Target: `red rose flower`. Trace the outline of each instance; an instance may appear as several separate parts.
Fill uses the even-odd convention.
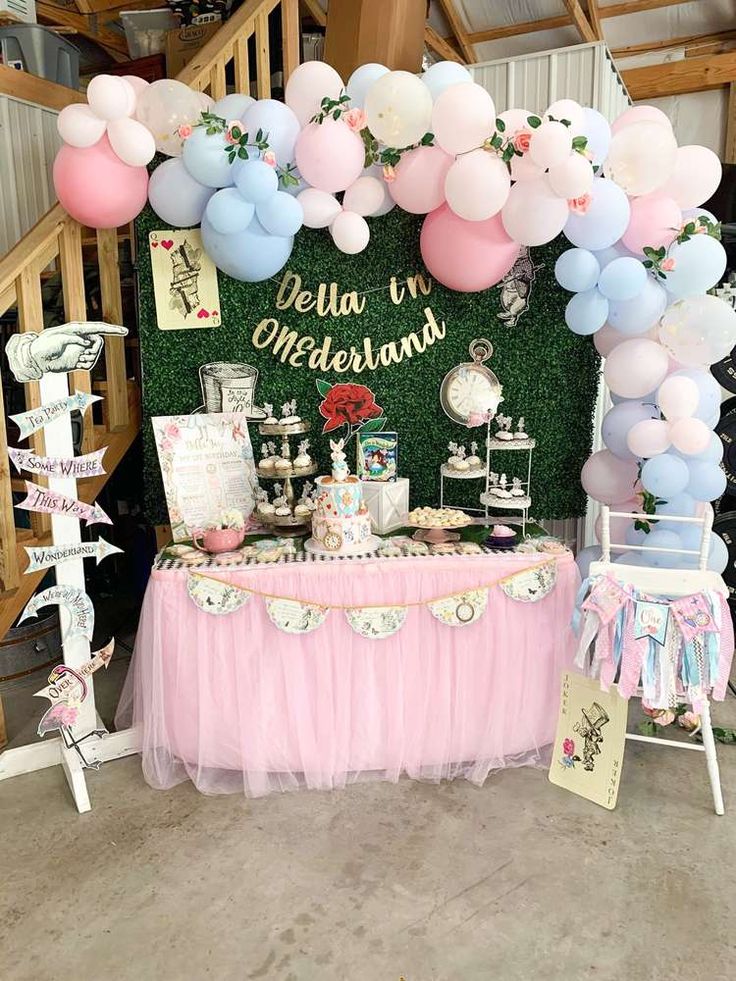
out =
[[[368,387],[358,384],[347,383],[333,385],[319,407],[319,411],[326,421],[323,427],[323,433],[335,430],[346,424],[351,425],[359,425],[368,420],[381,416],[383,410],[375,402],[374,395]]]

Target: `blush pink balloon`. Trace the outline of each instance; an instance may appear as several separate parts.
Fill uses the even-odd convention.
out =
[[[697,410],[700,399],[700,391],[696,383],[691,379],[685,376],[674,376],[666,378],[659,388],[657,394],[657,402],[662,413],[668,421],[672,422],[679,419],[693,416]]]
[[[440,207],[445,202],[445,178],[449,169],[453,162],[453,157],[446,153],[438,146],[419,146],[402,155],[400,162],[396,167],[394,180],[388,184],[389,193],[395,202],[405,211],[416,214],[425,214]]]
[[[686,455],[694,455],[704,452],[709,446],[711,439],[711,429],[701,419],[684,417],[671,423],[669,431],[672,444],[677,450]]]
[[[610,542],[613,544],[626,544],[626,533],[633,524],[633,519],[620,517],[610,517],[609,521],[610,527]],[[635,511],[640,513],[640,506],[637,501],[635,507],[633,499],[622,504],[616,503],[614,509],[629,512]],[[596,519],[594,528],[596,537],[600,543],[601,540],[602,528],[602,515],[599,514]]]
[[[660,344],[652,340],[636,337],[616,346],[607,357],[604,370],[604,377],[611,391],[624,398],[640,398],[657,388],[668,374],[669,360],[666,349]]]
[[[631,124],[643,122],[650,122],[663,123],[671,128],[671,122],[665,113],[661,110],[653,106],[645,105],[631,107],[622,113],[611,126],[611,132],[614,135],[622,129]]]
[[[596,349],[602,357],[607,358],[611,352],[618,345],[631,339],[631,335],[622,334],[606,322],[602,328],[593,335],[593,342]],[[656,325],[643,335],[637,336],[657,341],[658,337],[658,325]]]
[[[332,193],[344,190],[362,174],[365,154],[362,138],[350,129],[342,119],[326,118],[322,124],[310,123],[300,132],[295,145],[295,159],[299,172],[306,183],[321,190]]]
[[[698,145],[686,145],[678,148],[675,159],[674,171],[665,185],[660,189],[660,193],[673,197],[679,206],[686,210],[696,207],[712,196],[718,188],[722,175],[722,165],[717,155],[711,149]]]
[[[585,463],[581,472],[581,482],[584,489],[589,496],[602,503],[611,505],[630,498],[638,477],[637,461],[626,461],[622,460],[606,449],[592,454]]]
[[[628,226],[622,237],[622,242],[631,252],[642,255],[645,245],[654,248],[667,247],[672,243],[679,233],[682,222],[682,211],[674,200],[658,192],[631,199],[631,214]]]
[[[634,424],[627,434],[627,446],[634,456],[646,459],[666,451],[670,448],[671,442],[669,427],[667,423],[659,419],[648,419]]]
[[[446,203],[428,215],[423,224],[420,239],[421,254],[428,271],[441,283],[450,289],[462,292],[473,292],[483,290],[498,283],[511,268],[518,257],[519,245],[508,236],[498,214],[484,221],[467,221],[457,216]]]
[[[134,219],[146,204],[149,176],[145,167],[125,164],[112,150],[106,134],[94,146],[83,148],[64,146],[59,150],[53,165],[53,180],[59,202],[68,213],[81,224],[93,228],[116,228]]]

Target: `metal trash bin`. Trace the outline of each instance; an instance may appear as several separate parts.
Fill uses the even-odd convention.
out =
[[[79,52],[77,48],[61,36],[39,25],[19,23],[0,28],[0,62],[18,67],[32,74],[74,89],[79,89]]]

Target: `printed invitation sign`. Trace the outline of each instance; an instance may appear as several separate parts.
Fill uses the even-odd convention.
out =
[[[153,417],[152,421],[174,542],[180,542],[191,538],[193,530],[219,524],[223,512],[234,508],[240,510],[246,518],[253,512],[257,477],[246,419],[242,415],[231,413],[196,413],[188,416]]]
[[[203,250],[200,229],[158,230],[149,233],[149,247],[151,258],[157,323],[160,330],[177,330],[219,326],[221,322],[219,293],[216,266]]]
[[[563,674],[559,716],[549,775],[549,781],[608,809],[613,809],[616,803],[623,761],[628,702],[619,695],[615,685],[607,692],[601,690],[598,681],[570,672]]]

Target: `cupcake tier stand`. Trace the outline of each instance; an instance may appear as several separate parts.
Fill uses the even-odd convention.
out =
[[[318,467],[316,463],[300,468],[294,467],[293,462],[290,470],[275,470],[267,472],[257,467],[258,480],[262,479],[283,482],[284,488],[284,496],[289,507],[293,510],[296,499],[291,478],[305,478],[317,473]],[[281,437],[281,459],[293,460],[289,438],[310,432],[311,425],[307,420],[298,423],[282,424],[259,424],[259,433],[264,436],[276,435]],[[263,524],[273,527],[281,534],[297,536],[308,533],[311,526],[311,516],[296,516],[292,514],[288,516],[272,515],[257,515]]]

